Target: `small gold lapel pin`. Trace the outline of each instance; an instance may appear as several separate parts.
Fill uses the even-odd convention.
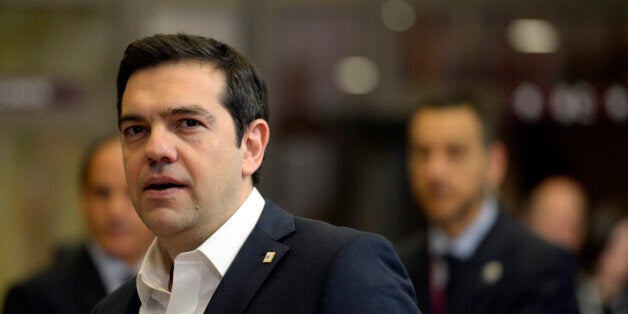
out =
[[[493,260],[484,265],[482,272],[482,277],[485,284],[490,285],[494,284],[502,278],[504,270],[502,263],[496,260]]]
[[[271,263],[273,260],[276,253],[274,252],[267,252],[263,260],[263,263]]]

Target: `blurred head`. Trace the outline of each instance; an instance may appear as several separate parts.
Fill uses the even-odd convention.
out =
[[[139,262],[151,243],[154,237],[139,218],[133,207],[128,194],[122,159],[122,152],[119,140],[116,136],[99,141],[92,146],[85,156],[80,178],[81,188],[81,203],[87,223],[88,230],[92,237],[103,250],[109,254],[123,260],[132,267]]]
[[[579,183],[572,178],[565,176],[552,176],[544,180],[534,188],[529,199],[528,210],[526,221],[533,232],[548,241],[563,247],[572,252],[579,252],[583,242],[586,230],[585,220],[587,213],[587,199],[585,191]]]
[[[223,75],[226,84],[219,96],[220,103],[229,113],[235,125],[236,138],[233,145],[239,145],[248,126],[254,119],[262,119],[269,122],[269,111],[266,84],[254,65],[237,51],[228,45],[213,39],[184,34],[159,34],[136,41],[127,46],[120,64],[117,80],[117,108],[119,117],[122,111],[122,102],[129,78],[137,71],[150,68],[169,63],[176,63],[186,61],[196,61],[210,65],[215,70]],[[254,185],[260,182],[261,165],[252,177]]]
[[[470,96],[459,94],[428,99],[412,114],[408,126],[407,161],[412,193],[429,220],[441,226],[452,236],[461,231],[471,222],[481,207],[482,201],[485,194],[496,189],[501,182],[505,169],[505,150],[496,138],[494,124],[483,105]]]

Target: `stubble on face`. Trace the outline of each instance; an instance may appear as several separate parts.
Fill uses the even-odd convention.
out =
[[[194,249],[218,229],[237,209],[244,200],[247,187],[242,175],[242,149],[237,147],[234,123],[229,113],[220,102],[225,83],[224,75],[210,65],[194,61],[162,65],[136,72],[129,79],[122,103],[121,126],[126,171],[134,204],[138,212],[148,227],[162,239],[167,239],[177,246],[177,251]]]
[[[484,194],[486,182],[484,177],[486,159],[480,121],[470,109],[463,107],[441,109],[421,109],[413,115],[409,128],[409,145],[408,164],[413,192],[429,220],[454,234],[464,228],[473,218],[480,208]]]

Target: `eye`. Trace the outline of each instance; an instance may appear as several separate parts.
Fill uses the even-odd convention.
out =
[[[105,199],[109,197],[111,193],[111,191],[110,189],[106,187],[99,186],[97,187],[92,188],[91,192],[94,197],[102,198]]]
[[[145,127],[137,125],[136,125],[125,128],[123,131],[124,136],[126,137],[130,137],[140,135],[140,134],[148,132],[148,129]]]
[[[418,160],[423,161],[427,159],[429,155],[429,151],[428,148],[421,146],[415,145],[410,148],[410,157],[415,160]]]
[[[461,145],[453,145],[447,148],[447,153],[450,159],[458,161],[465,157],[467,153],[467,148]]]
[[[182,126],[186,128],[192,128],[196,127],[201,126],[201,122],[197,120],[193,119],[182,119],[180,123],[181,125]]]

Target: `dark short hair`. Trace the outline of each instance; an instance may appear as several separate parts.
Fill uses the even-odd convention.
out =
[[[226,87],[221,96],[221,103],[229,112],[235,124],[236,138],[236,144],[238,148],[246,129],[252,120],[259,119],[269,121],[269,111],[266,85],[263,79],[253,64],[232,47],[215,39],[179,33],[180,34],[158,34],[138,40],[130,44],[126,49],[120,64],[117,79],[117,103],[118,117],[120,116],[123,95],[130,76],[137,71],[169,63],[174,63],[184,61],[193,61],[206,62],[225,75]],[[252,176],[255,185],[260,182],[261,165]]]
[[[82,188],[87,188],[89,184],[88,180],[90,171],[93,161],[97,154],[100,149],[107,144],[113,141],[118,141],[118,136],[115,134],[106,134],[108,135],[101,136],[92,141],[84,152],[80,162],[79,175],[78,177],[79,181],[79,186]]]
[[[418,106],[414,109],[413,114],[425,109],[431,109],[436,110],[443,109],[468,108],[472,110],[474,114],[478,117],[482,125],[484,142],[488,144],[498,139],[500,131],[500,113],[501,115],[500,107],[491,97],[466,89],[455,90],[435,93],[431,93],[423,97]]]

